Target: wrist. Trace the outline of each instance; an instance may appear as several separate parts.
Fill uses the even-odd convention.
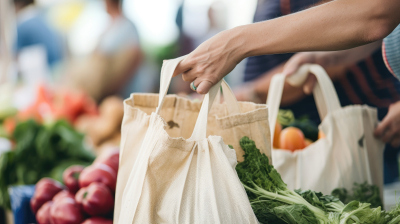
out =
[[[252,56],[251,54],[250,43],[252,43],[247,40],[246,29],[247,31],[247,26],[239,26],[229,30],[231,31],[230,38],[234,50],[233,51],[234,55],[236,55],[238,60],[240,61],[248,57]]]

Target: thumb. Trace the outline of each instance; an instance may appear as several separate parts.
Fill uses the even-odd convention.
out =
[[[189,63],[188,62],[186,57],[185,59],[184,59],[179,63],[175,69],[173,76],[174,77],[179,75],[192,69],[192,65]]]
[[[294,74],[299,68],[302,63],[302,57],[297,55],[296,55],[289,59],[289,60],[285,65],[282,74],[284,74],[286,76],[290,76]]]
[[[303,87],[303,91],[308,95],[312,94],[313,91],[317,80],[315,76],[313,74],[309,74],[306,81],[305,82],[304,86]]]
[[[210,81],[204,80],[202,81],[201,81],[197,88],[197,93],[202,94],[207,94],[213,85]]]
[[[389,113],[388,115],[386,115],[382,121],[383,122],[380,122],[374,132],[375,137],[379,137],[383,136],[384,133],[386,129],[390,126],[392,118],[391,120],[391,117]]]

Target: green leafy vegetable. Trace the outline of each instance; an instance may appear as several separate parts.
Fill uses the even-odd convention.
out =
[[[295,217],[295,220],[302,220],[302,216],[299,215],[304,213],[298,210],[302,208],[306,208],[309,210],[304,212],[308,217],[313,216],[321,223],[327,223],[328,219],[327,216],[323,210],[312,205],[294,191],[287,189],[287,185],[283,182],[279,173],[269,163],[268,157],[260,152],[260,150],[256,148],[255,142],[251,140],[247,137],[243,137],[240,141],[240,145],[245,152],[244,161],[238,164],[236,168],[239,178],[244,186],[253,208],[259,204],[252,203],[259,200],[264,201],[275,201],[283,203],[285,205],[304,205],[299,207],[295,210],[288,208],[284,209],[280,208],[279,217],[275,210],[273,210],[275,215],[286,222],[288,215],[283,216],[281,211],[286,210],[286,212],[295,211],[295,213],[290,214]],[[268,220],[258,220],[263,223],[268,223]],[[309,223],[307,222],[297,222],[300,223]]]
[[[277,116],[278,123],[279,123],[284,126],[288,126],[291,123],[295,121],[295,118],[293,112],[290,110],[284,110],[280,109],[278,113],[278,118]]]
[[[314,223],[333,224],[396,224],[400,223],[400,205],[398,205],[390,211],[382,211],[380,207],[375,208],[371,208],[369,203],[364,203],[354,200],[345,205],[336,197],[331,195],[327,195],[309,190],[303,191],[299,190],[293,191],[289,190],[279,174],[269,162],[268,157],[260,152],[256,147],[255,143],[247,137],[243,137],[240,141],[240,145],[245,152],[244,161],[240,163],[235,167],[240,180],[244,186],[254,212],[259,222],[263,224],[273,223],[304,224]],[[358,198],[363,195],[370,198],[371,202],[378,201],[375,196],[376,188],[364,185],[356,185],[358,189],[354,191]],[[338,196],[342,197],[345,191],[340,188]]]
[[[378,207],[382,207],[383,205],[380,195],[379,187],[378,187],[374,185],[370,185],[366,182],[361,184],[355,183],[354,184],[353,189],[352,187],[353,194],[350,194],[346,189],[342,188],[338,188],[332,191],[332,195],[337,197],[342,201],[345,203],[348,203],[354,200],[365,203],[369,203],[374,208]]]
[[[10,208],[8,192],[8,187],[12,185],[27,185],[34,184],[43,177],[51,177],[60,181],[62,173],[69,165],[77,164],[88,165],[94,160],[95,156],[84,146],[84,136],[76,131],[65,121],[58,121],[54,123],[46,125],[41,125],[32,120],[28,120],[17,125],[13,133],[12,139],[16,144],[14,150],[4,153],[0,157],[0,206]]]

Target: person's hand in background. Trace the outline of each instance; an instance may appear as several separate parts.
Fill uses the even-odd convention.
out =
[[[302,65],[307,64],[317,64],[321,65],[325,69],[332,80],[335,80],[346,74],[345,70],[349,66],[358,62],[369,56],[377,49],[381,46],[382,41],[378,41],[362,46],[347,50],[327,52],[304,52],[296,54],[285,64],[284,69],[282,73],[288,76],[293,75]],[[316,81],[315,75],[309,75],[306,81],[303,86],[303,91],[307,94],[311,94],[314,88]]]
[[[389,143],[395,148],[400,146],[400,101],[397,102],[390,105],[390,106],[387,114],[382,121],[377,127],[374,132],[375,137],[379,138],[380,139],[385,143]]]

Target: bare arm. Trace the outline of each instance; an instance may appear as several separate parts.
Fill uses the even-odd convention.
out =
[[[318,64],[325,68],[328,74],[332,80],[336,80],[342,76],[346,74],[347,67],[360,61],[371,55],[375,50],[379,49],[383,41],[377,41],[372,43],[358,47],[346,50],[339,51],[323,52],[305,52],[299,53],[295,55],[285,64],[284,69],[282,73],[286,75],[290,75],[295,73],[301,65],[308,63]],[[315,84],[316,80],[315,76],[310,75],[307,80],[303,86],[304,92],[307,94],[311,94]]]
[[[348,49],[380,40],[390,33],[400,22],[400,0],[336,0],[297,13],[271,20],[239,27],[222,32],[202,44],[185,59],[178,67],[176,74],[184,73],[183,77],[186,82],[195,80],[195,85],[198,86],[198,92],[203,94],[207,92],[211,86],[227,74],[242,60],[246,57],[267,54],[307,51],[323,51]]]

